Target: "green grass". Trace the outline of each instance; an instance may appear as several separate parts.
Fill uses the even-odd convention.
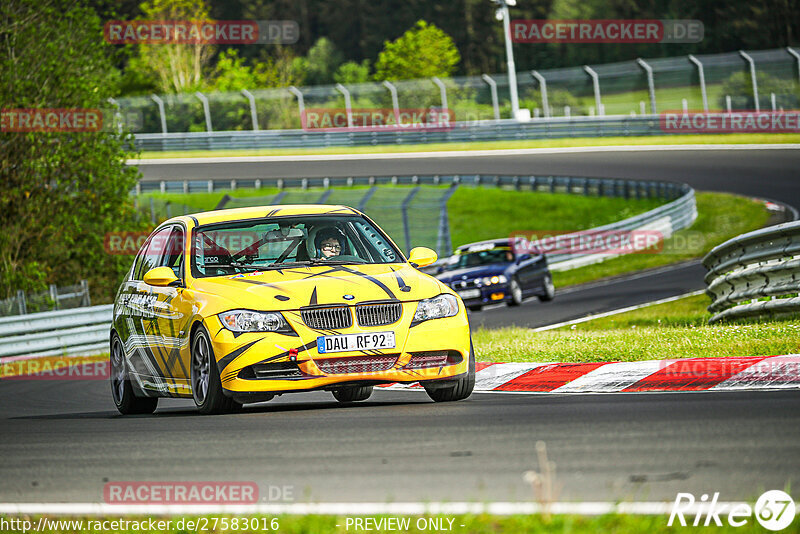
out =
[[[634,361],[679,358],[770,355],[800,353],[800,318],[764,322],[746,321],[729,324],[707,324],[711,314],[706,311],[709,301],[706,295],[698,295],[621,314],[597,319],[549,331],[535,332],[531,329],[512,327],[495,330],[480,329],[472,335],[479,361],[512,362],[571,362]]]
[[[653,209],[664,202],[660,199],[631,199],[600,197],[586,197],[561,193],[521,191],[487,187],[460,187],[448,201],[448,211],[451,228],[451,239],[454,246],[475,241],[509,236],[513,231],[528,230],[578,230],[608,223]],[[204,211],[214,209],[225,194],[238,198],[263,197],[266,204],[278,193],[278,189],[241,189],[211,193],[146,193],[139,197],[139,206],[148,207],[150,197],[157,200],[159,205],[169,202],[173,204],[172,216],[183,212],[179,206],[185,204],[192,211]],[[366,207],[366,212],[399,243],[402,238],[402,228],[398,229],[400,211],[381,209],[385,203],[399,203],[411,186],[388,186],[380,186]],[[336,188],[329,198],[327,203],[342,203],[356,206],[366,187]],[[323,189],[311,189],[305,192],[291,189],[281,203],[314,202],[322,195]],[[421,213],[435,215],[428,225],[435,234],[438,217],[438,206],[434,203],[418,207]],[[445,187],[422,186],[415,199],[424,200]],[[414,218],[415,203],[412,203],[410,213],[414,222],[419,216]]]
[[[720,516],[724,527],[682,527],[677,522],[671,527],[667,526],[668,516],[652,516],[608,515],[594,517],[570,515],[527,515],[495,516],[483,514],[456,516],[391,516],[410,518],[409,530],[370,530],[370,532],[436,532],[428,529],[422,530],[417,529],[417,520],[423,518],[444,519],[443,525],[449,525],[447,519],[452,520],[452,532],[459,534],[507,533],[554,534],[610,533],[629,534],[651,533],[655,534],[680,533],[689,531],[738,534],[765,531],[752,516],[744,526],[735,528],[727,524],[725,515]],[[308,515],[304,516],[277,516],[279,528],[276,532],[298,534],[343,534],[349,532],[365,532],[355,529],[352,524],[347,528],[346,518],[326,515]],[[109,532],[94,528],[95,521],[122,519],[130,521],[144,521],[145,526],[139,530],[126,530],[121,532],[176,534],[196,531],[177,528],[179,519],[197,519],[173,517],[170,528],[163,530],[151,530],[146,525],[148,516],[130,516],[120,517],[107,516],[74,518],[84,521],[84,528],[78,532],[93,533]],[[799,521],[794,521],[792,525],[781,531],[788,534],[800,532]],[[228,530],[218,528],[213,531],[219,534],[233,532],[267,532],[246,529]],[[44,529],[41,534],[74,532],[79,530],[62,530]],[[39,515],[27,518],[35,528],[39,520]],[[386,516],[358,516],[378,520]],[[208,523],[213,525],[214,517],[206,516]],[[691,525],[692,517],[686,516],[687,524]],[[266,517],[267,525],[273,517]],[[168,517],[156,517],[165,521]],[[57,519],[49,515],[48,519]],[[60,519],[72,519],[64,516]]]
[[[588,138],[565,138],[542,140],[497,141],[454,143],[444,143],[342,147],[296,149],[248,149],[226,150],[198,150],[154,152],[142,152],[140,158],[145,159],[208,157],[263,156],[280,156],[326,154],[358,154],[484,150],[578,147],[592,146],[647,145],[721,144],[800,143],[800,134],[675,134],[677,135]]]
[[[703,256],[716,245],[743,233],[763,227],[767,222],[770,215],[763,203],[748,198],[730,194],[698,192],[696,198],[698,218],[690,228],[677,232],[663,243],[663,249],[651,253],[638,253],[610,259],[600,263],[567,271],[552,273],[556,287],[562,287],[641,270],[665,265]]]

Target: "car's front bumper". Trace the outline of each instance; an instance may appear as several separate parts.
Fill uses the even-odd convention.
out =
[[[300,323],[292,324],[299,335],[292,336],[270,333],[250,333],[236,335],[220,326],[211,325],[212,343],[217,360],[223,389],[230,395],[253,393],[272,393],[328,389],[348,384],[410,383],[419,381],[452,379],[467,372],[470,349],[469,328],[465,311],[461,309],[455,317],[431,320],[410,326],[416,303],[406,303],[401,322],[383,327],[352,328],[338,332],[342,334],[391,330],[395,332],[396,348],[379,351],[354,351],[320,355],[317,348],[317,337],[331,332],[312,331]],[[387,368],[375,371],[343,372],[336,368],[336,361],[367,361],[371,355],[378,359],[393,359],[394,363]],[[408,364],[419,365],[419,354],[440,354],[446,351],[449,359],[434,367],[410,368]],[[283,366],[291,370],[294,376],[282,376],[280,372],[267,376],[255,376],[253,369],[269,369]]]
[[[451,287],[459,296],[467,307],[479,305],[483,306],[498,303],[502,303],[511,300],[511,295],[508,283],[502,283],[489,286],[475,287],[464,289],[460,288],[456,289]]]

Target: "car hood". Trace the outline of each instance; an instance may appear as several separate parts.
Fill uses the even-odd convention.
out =
[[[511,264],[490,264],[488,265],[464,268],[451,271],[447,271],[437,275],[437,278],[444,283],[449,283],[455,280],[460,280],[464,279],[469,280],[480,277],[499,275],[504,273]]]
[[[361,302],[393,299],[411,301],[429,298],[439,294],[446,288],[435,279],[420,272],[407,264],[382,264],[378,265],[324,265],[305,267],[296,267],[226,276],[196,279],[191,288],[207,295],[219,296],[228,301],[228,305],[251,309],[274,310],[294,310],[314,304],[355,304]]]

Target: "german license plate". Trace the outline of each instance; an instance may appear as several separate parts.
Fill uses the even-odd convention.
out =
[[[354,334],[319,336],[317,339],[317,346],[319,354],[351,351],[385,349],[393,349],[396,347],[395,334],[392,330],[385,332],[363,333]]]
[[[478,298],[482,295],[479,289],[466,289],[468,290],[463,290],[457,292],[460,297],[465,300],[469,299]]]

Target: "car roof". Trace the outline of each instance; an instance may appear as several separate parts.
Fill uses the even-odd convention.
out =
[[[470,243],[459,246],[456,250],[461,251],[466,250],[472,247],[483,245],[492,245],[498,247],[505,247],[510,246],[510,238],[504,238],[498,239],[488,240]]]
[[[305,215],[362,215],[358,210],[344,205],[297,204],[295,205],[279,205],[259,206],[217,210],[191,214],[173,218],[163,224],[180,220],[193,220],[196,226],[230,221],[274,217]]]

